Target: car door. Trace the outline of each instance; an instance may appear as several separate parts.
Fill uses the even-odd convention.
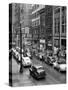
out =
[[[31,75],[34,76],[34,67],[32,65],[31,68],[29,70]]]
[[[33,73],[34,71],[34,77],[37,77],[38,73],[37,74],[37,70],[34,66],[33,70],[34,69]]]
[[[34,65],[32,68],[32,72],[31,70],[33,76],[35,76],[36,71]]]

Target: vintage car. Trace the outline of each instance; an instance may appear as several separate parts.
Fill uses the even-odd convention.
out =
[[[64,58],[60,58],[59,62],[58,60],[59,67],[59,71],[62,72],[66,72],[66,60]]]
[[[27,56],[31,59],[32,59],[32,54],[31,56],[30,52],[27,52]]]
[[[53,67],[56,69],[61,72],[66,72],[66,61],[62,59],[63,60],[59,60],[53,63]]]
[[[52,64],[56,61],[55,57],[51,56],[47,56],[47,62],[46,63],[50,65],[54,65]]]
[[[37,65],[32,65],[30,69],[29,68],[30,75],[37,79],[45,78],[46,74],[46,73],[43,66]]]
[[[27,56],[23,56],[22,59],[22,63],[24,67],[29,66],[31,66],[32,63],[30,58]]]

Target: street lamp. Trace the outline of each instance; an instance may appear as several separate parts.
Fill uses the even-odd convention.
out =
[[[20,13],[20,4],[19,7],[19,18],[20,30],[20,73],[23,73],[23,69],[22,60],[22,35],[21,26]]]
[[[20,73],[24,72],[23,71],[22,59],[22,35],[21,26],[21,22],[20,24]]]

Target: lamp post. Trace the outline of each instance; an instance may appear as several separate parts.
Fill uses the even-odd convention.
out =
[[[21,16],[20,11],[20,4],[19,6],[19,20],[20,32],[20,73],[23,73],[23,69],[22,58],[22,34],[21,27],[21,23],[20,14]]]
[[[20,73],[23,73],[23,69],[22,60],[22,35],[21,26],[21,22],[20,24]]]

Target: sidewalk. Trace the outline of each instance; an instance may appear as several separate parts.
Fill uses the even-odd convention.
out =
[[[13,57],[12,60],[12,73],[19,73],[20,65],[20,63],[19,65]]]

